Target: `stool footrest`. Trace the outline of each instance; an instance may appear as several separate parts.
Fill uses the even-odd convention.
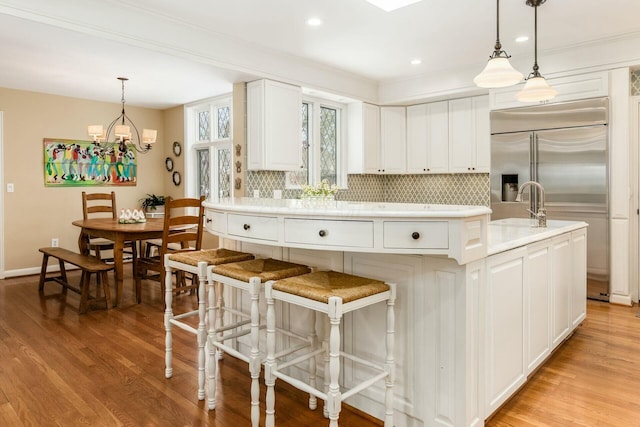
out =
[[[342,394],[342,398],[343,400],[347,399],[352,396],[369,387],[378,381],[388,376],[388,373],[384,372],[385,373],[381,373],[362,382],[348,390],[344,391]]]
[[[249,363],[249,357],[230,346],[225,345],[219,342],[214,342],[213,344],[215,347],[220,349],[234,357],[245,362],[245,363]]]
[[[327,394],[317,389],[302,381],[278,371],[273,372],[274,377],[278,378],[292,385],[296,388],[319,398],[326,401],[327,399]]]
[[[199,331],[195,328],[183,322],[178,322],[173,320],[175,319],[170,319],[169,321],[171,324],[176,326],[181,329],[189,332],[197,336],[198,332]]]
[[[317,349],[317,350],[303,354],[296,358],[289,361],[284,362],[277,365],[277,369],[275,371],[276,373],[280,369],[286,369],[287,367],[296,365],[313,357],[321,353],[324,353],[324,350],[321,348]]]

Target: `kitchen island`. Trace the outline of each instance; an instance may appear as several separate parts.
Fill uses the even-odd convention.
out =
[[[490,211],[487,207],[381,203],[259,199],[244,198],[205,202],[206,229],[222,238],[225,246],[267,256],[397,283],[398,297],[396,304],[396,379],[394,387],[397,426],[479,426],[525,382],[527,378],[584,319],[586,311],[586,222],[550,221],[546,229],[532,228],[527,219],[512,219],[489,222]],[[382,359],[384,343],[369,340],[370,332],[383,327],[384,317],[373,307],[345,317],[343,336],[345,350],[369,359]],[[381,419],[383,412],[384,388],[382,384],[350,399],[348,403]],[[282,306],[282,326],[295,329],[309,313]],[[357,382],[361,373],[346,361],[342,371],[345,384]]]

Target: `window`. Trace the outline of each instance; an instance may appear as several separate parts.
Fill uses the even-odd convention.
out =
[[[186,163],[186,170],[190,179],[187,184],[188,194],[197,197],[204,195],[208,200],[211,196],[220,197],[230,197],[232,193],[233,172],[232,165],[232,129],[231,96],[227,96],[210,99],[187,107],[186,115],[187,119],[186,126],[189,148]]]
[[[302,154],[300,171],[287,173],[287,188],[299,188],[305,184],[317,185],[321,180],[326,179],[330,185],[335,184],[342,188],[346,187],[346,176],[342,152],[343,129],[342,122],[342,115],[345,110],[344,105],[316,99],[305,99],[301,105],[302,125],[301,134]]]

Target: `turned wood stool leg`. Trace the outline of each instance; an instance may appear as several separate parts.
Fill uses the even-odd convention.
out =
[[[259,277],[255,277],[250,279],[249,285],[251,302],[250,313],[250,320],[251,348],[249,358],[249,368],[251,379],[251,416],[252,426],[259,426],[259,380],[261,368],[261,363],[259,351],[259,333],[260,325],[259,300],[261,281]]]
[[[266,427],[274,427],[275,423],[275,377],[272,372],[275,368],[275,304],[271,292],[271,282],[267,282],[265,286],[265,294],[267,307],[266,320],[266,339],[267,355],[265,363],[266,405]]]
[[[216,285],[214,281],[208,279],[207,283],[208,291],[207,295],[208,301],[208,348],[209,356],[208,379],[208,410],[214,410],[216,406],[216,399],[215,395],[216,389],[216,374],[217,366],[216,347],[213,343],[216,338],[216,322],[215,320],[217,315],[215,303],[216,299]]]
[[[391,293],[390,297],[387,301],[386,326],[386,349],[385,368],[388,374],[385,380],[385,414],[384,427],[393,427],[393,386],[395,379],[395,362],[394,358],[395,344],[394,336],[395,332],[395,321],[394,308],[396,295],[395,294],[396,289],[395,285],[391,285]]]
[[[327,404],[329,415],[329,427],[338,427],[339,414],[341,410],[341,394],[338,380],[340,372],[340,324],[342,316],[342,298],[330,297],[328,305],[328,315],[330,323],[329,348],[329,388],[327,396]]]
[[[172,306],[172,299],[173,295],[172,290],[172,269],[168,265],[167,259],[165,259],[165,313],[164,317],[165,329],[165,378],[172,378],[172,325],[170,321],[173,317]]]
[[[198,294],[198,314],[199,320],[197,332],[198,350],[198,400],[205,400],[205,347],[207,339],[207,332],[205,323],[206,305],[206,300],[205,289],[207,281],[207,262],[198,262],[198,273],[197,278],[198,282],[198,286],[197,290]],[[192,280],[196,280],[195,279],[192,275]]]

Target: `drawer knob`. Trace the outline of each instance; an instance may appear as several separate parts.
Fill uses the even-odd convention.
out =
[[[320,237],[324,237],[328,234],[326,230],[321,230],[319,231],[319,235]]]
[[[207,218],[206,221],[207,223],[211,223],[213,220],[211,218]]]
[[[411,235],[411,236],[414,240],[418,240],[420,237],[420,233],[416,232],[413,232]]]
[[[251,224],[244,224],[243,226],[244,230],[249,230],[251,226],[249,225]]]

